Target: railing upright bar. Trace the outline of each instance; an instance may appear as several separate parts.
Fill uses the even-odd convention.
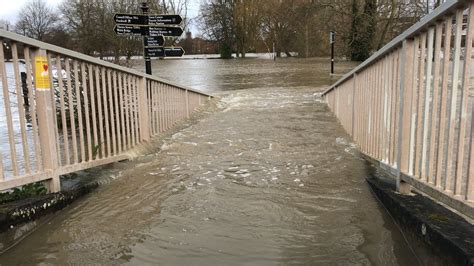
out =
[[[431,84],[432,76],[433,59],[434,33],[435,27],[430,27],[428,30],[428,41],[427,58],[425,76],[426,81],[425,82],[424,95],[424,99],[423,122],[423,127],[422,143],[420,165],[420,177],[424,182],[428,182],[428,173],[427,164],[429,161],[429,146],[428,146],[430,134],[429,135],[430,121],[430,114],[432,98],[432,82]],[[421,92],[424,88],[420,88]]]
[[[163,84],[160,84],[159,86],[160,98],[159,102],[161,107],[160,108],[160,115],[161,125],[160,132],[162,132],[166,130],[167,128],[167,120],[166,111],[167,105],[165,101],[165,89]]]
[[[58,83],[58,87],[60,98],[60,109],[62,128],[62,132],[63,136],[62,137],[64,141],[64,146],[65,160],[67,165],[71,164],[70,163],[69,143],[69,139],[67,127],[67,123],[65,107],[65,101],[64,90],[63,77],[61,63],[61,59],[59,55],[56,55],[56,67]]]
[[[109,113],[109,109],[108,102],[111,96],[107,94],[108,88],[108,82],[109,71],[101,66],[101,71],[100,69],[101,75],[102,85],[101,89],[102,91],[101,96],[103,97],[102,100],[103,109],[104,127],[104,133],[105,135],[103,140],[104,144],[102,156],[105,158],[110,156],[111,154],[111,143],[110,132]]]
[[[441,55],[441,51],[443,23],[442,20],[436,24],[436,28],[435,32],[436,36],[435,40],[434,57],[434,66],[433,89],[433,105],[431,113],[431,127],[430,131],[432,135],[430,142],[430,149],[428,170],[427,174],[430,178],[429,182],[433,185],[436,185],[438,182],[436,164],[438,155],[436,146],[439,140],[439,131],[437,130],[439,127],[440,92],[440,77]]]
[[[126,122],[125,113],[126,109],[125,104],[125,97],[126,99],[124,88],[124,74],[121,72],[119,72],[118,88],[119,92],[120,114],[120,129],[119,131],[122,138],[121,139],[119,147],[119,153],[122,153],[123,150],[126,150],[127,145],[126,130]]]
[[[11,107],[9,91],[8,78],[5,64],[2,62],[5,62],[5,58],[3,48],[3,43],[4,43],[2,39],[0,39],[0,72],[2,83],[4,107],[5,112],[6,116],[8,135],[8,140],[10,148],[10,153],[11,163],[13,171],[13,175],[16,176],[18,175],[18,168],[16,147],[15,140],[15,134],[13,126]]]
[[[448,148],[446,182],[446,191],[449,193],[454,193],[455,188],[456,176],[455,168],[457,156],[457,151],[458,131],[457,127],[458,122],[457,118],[458,106],[459,81],[461,54],[462,25],[463,15],[463,10],[459,9],[456,14],[455,42],[454,45],[454,61],[452,79],[452,93],[449,108],[449,122],[448,126],[449,130],[448,139]]]
[[[98,127],[96,114],[97,116],[96,107],[96,90],[99,89],[94,86],[94,73],[93,65],[89,64],[88,65],[89,87],[90,97],[92,117],[92,125],[93,143],[92,156],[90,160],[93,160],[99,157],[98,154],[98,149],[100,146],[98,135],[98,131],[97,127]]]
[[[64,62],[66,71],[67,83],[67,92],[69,111],[69,117],[70,125],[71,137],[73,153],[73,162],[74,164],[78,163],[78,149],[77,144],[76,127],[75,118],[74,105],[74,101],[72,91],[72,87],[71,72],[70,63],[71,59],[67,58],[64,58]]]
[[[425,65],[426,59],[426,39],[427,33],[422,31],[420,38],[420,55],[417,61],[418,65],[418,69],[416,77],[417,81],[414,90],[414,96],[416,100],[414,100],[415,107],[414,109],[413,116],[415,117],[414,122],[415,124],[412,125],[412,131],[415,135],[413,139],[413,144],[414,154],[411,158],[410,162],[410,166],[413,170],[408,172],[418,178],[421,178],[421,159],[423,127],[423,116],[425,89],[424,91],[425,83],[424,79],[426,71]]]
[[[109,100],[109,105],[108,103],[109,108],[110,126],[110,133],[109,131],[111,141],[109,142],[109,146],[111,146],[111,148],[109,148],[109,156],[116,155],[117,155],[117,143],[116,139],[117,135],[115,132],[115,120],[114,116],[115,112],[114,101],[113,91],[115,91],[115,87],[112,87],[112,70],[109,69],[107,72],[107,84],[108,94],[107,96]]]
[[[470,82],[471,74],[472,52],[472,46],[474,30],[474,3],[469,4],[468,21],[466,30],[467,34],[465,44],[466,48],[464,58],[464,64],[462,78],[462,84],[460,108],[461,108],[458,119],[460,119],[460,124],[457,160],[456,174],[455,195],[460,195],[464,197],[467,195],[467,185],[469,182],[469,178],[467,166],[468,165],[469,151],[470,146],[468,145],[472,138],[472,119],[473,99],[474,95],[470,95]]]
[[[355,72],[353,77],[352,92],[352,102],[351,106],[352,108],[351,115],[352,113],[351,124],[351,135],[354,139],[355,135],[355,116],[356,108],[355,110],[356,98],[356,91],[357,79],[357,75]]]
[[[76,95],[77,117],[78,122],[79,138],[80,153],[81,157],[80,162],[84,162],[85,160],[85,141],[84,136],[83,115],[82,108],[83,108],[81,96],[82,98],[82,96],[80,84],[79,68],[77,60],[74,60],[73,62],[75,91]]]
[[[445,190],[446,174],[446,162],[447,140],[449,125],[447,120],[448,118],[448,99],[449,93],[448,86],[451,51],[452,23],[452,16],[447,16],[445,19],[445,24],[443,60],[443,65],[441,93],[440,125],[440,131],[438,145],[437,172],[437,174],[440,178],[437,179],[436,186],[441,189]]]
[[[96,100],[98,111],[98,121],[97,119],[99,130],[99,142],[97,147],[97,157],[104,158],[105,156],[105,146],[104,148],[105,143],[104,132],[103,123],[104,123],[103,119],[102,105],[103,107],[102,100],[102,90],[104,89],[103,84],[101,86],[100,71],[100,66],[94,66],[95,70],[96,84]]]
[[[121,121],[120,120],[122,111],[119,106],[119,97],[118,95],[120,90],[119,85],[119,80],[118,80],[120,73],[116,71],[113,71],[114,87],[113,86],[114,100],[114,104],[115,112],[112,114],[115,115],[115,131],[116,135],[115,137],[117,144],[116,142],[117,145],[115,153],[118,154],[122,153],[122,136],[120,132],[121,125]]]
[[[25,109],[24,98],[25,96],[22,90],[20,74],[19,68],[18,49],[16,43],[12,43],[11,47],[12,49],[12,57],[14,66],[15,88],[19,118],[20,128],[22,141],[23,155],[25,162],[25,170],[27,174],[31,173],[30,157],[28,139],[26,133],[26,126]]]
[[[389,53],[384,59],[384,69],[383,74],[384,78],[383,89],[383,94],[382,92],[383,99],[382,104],[383,102],[383,114],[381,124],[382,137],[380,149],[380,157],[382,161],[387,162],[387,149],[386,151],[387,143],[387,127],[388,127],[387,123],[389,123],[389,108],[388,110],[389,104],[388,88],[389,78],[388,71],[390,59],[389,59],[391,55]]]
[[[89,100],[89,94],[88,85],[87,72],[86,74],[87,69],[86,65],[83,61],[81,64],[82,83],[84,102],[85,119],[86,125],[87,150],[87,161],[92,161],[92,139],[90,120],[90,115],[89,108],[90,110]],[[89,78],[90,80],[90,75]]]
[[[397,190],[402,193],[408,193],[410,189],[410,186],[401,180],[401,172],[407,172],[409,168],[408,165],[409,153],[410,141],[411,123],[409,122],[411,118],[412,93],[413,83],[413,63],[412,65],[415,55],[415,47],[413,38],[403,41],[401,64],[400,65],[400,92],[399,101],[400,105],[399,112],[398,147],[397,156]]]
[[[161,132],[161,107],[160,96],[161,98],[160,90],[160,86],[159,84],[154,82],[155,81],[150,81],[153,86],[152,94],[154,105],[154,110],[155,120],[154,118],[155,124],[155,134],[160,134]]]
[[[140,89],[139,78],[135,76],[134,79],[133,85],[134,87],[134,99],[135,105],[134,103],[135,111],[134,115],[135,117],[135,143],[138,144],[141,142],[140,136],[141,134],[139,129],[140,123],[140,118],[139,114],[140,110],[139,103],[139,91]]]
[[[143,77],[139,79],[138,94],[138,102],[139,110],[140,118],[139,116],[140,137],[140,141],[143,141],[148,142],[150,139],[150,122],[151,122],[149,114],[149,106],[147,100],[147,79]]]
[[[57,157],[58,165],[59,167],[61,164],[62,152],[60,148],[60,136],[59,132],[58,119],[57,110],[56,96],[56,92],[54,89],[51,95],[51,102],[53,110],[53,113],[57,114],[56,115],[56,116],[53,120],[54,126],[54,130],[55,136],[54,136],[56,144]],[[51,65],[52,66],[54,66],[53,61],[54,56],[51,53],[47,52],[47,60],[48,64],[50,67],[48,68],[48,72],[50,79],[50,86],[51,88],[55,88],[54,79],[52,69]],[[28,74],[27,76],[27,80],[28,78]]]
[[[126,133],[127,143],[126,148],[127,150],[132,148],[131,127],[131,106],[130,108],[131,102],[130,91],[129,76],[127,73],[124,77],[124,105],[126,124]]]
[[[49,183],[49,192],[58,192],[60,189],[60,181],[59,176],[56,172],[58,168],[57,151],[54,128],[54,120],[56,115],[52,105],[51,98],[52,88],[39,88],[39,81],[35,79],[36,88],[35,93],[38,113],[39,135],[40,138],[43,168],[50,171],[50,177],[52,178]],[[40,49],[35,52],[35,60],[38,60],[42,58],[47,58],[46,51]],[[36,71],[40,71],[37,68]]]

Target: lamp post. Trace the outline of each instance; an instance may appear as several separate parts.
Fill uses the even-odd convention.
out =
[[[335,36],[335,32],[333,31],[331,31],[330,34],[331,53],[331,69],[330,74],[334,74],[334,52]]]

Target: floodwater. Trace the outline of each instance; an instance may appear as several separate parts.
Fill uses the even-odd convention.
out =
[[[316,92],[329,82],[326,59],[282,59],[276,62],[263,59],[242,60],[201,60],[157,61],[154,65],[155,73],[193,87],[216,93],[221,99],[217,104],[157,144],[156,152],[135,161],[116,164],[106,172],[116,179],[64,210],[0,257],[1,265],[45,263],[50,264],[215,265],[276,265],[285,264],[331,265],[335,264],[416,265],[416,260],[390,218],[374,199],[365,181],[369,171],[367,164],[360,158],[355,146],[326,106],[320,102]],[[337,69],[341,72],[348,71],[350,64]]]

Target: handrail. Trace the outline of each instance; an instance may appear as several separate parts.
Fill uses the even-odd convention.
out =
[[[10,42],[11,62],[5,61],[5,50],[0,48],[0,108],[4,109],[0,123],[0,138],[8,140],[9,150],[0,150],[0,191],[39,181],[46,181],[50,192],[60,191],[60,175],[66,174],[122,160],[136,156],[136,149],[150,141],[154,137],[173,128],[181,121],[188,118],[204,104],[210,101],[212,95],[163,79],[50,44],[45,43],[7,31],[0,30],[0,46]],[[25,66],[19,65],[22,59]],[[58,76],[54,76],[54,68]]]
[[[43,49],[50,51],[54,53],[62,54],[72,58],[90,62],[90,63],[110,68],[131,74],[144,77],[153,80],[173,86],[182,88],[202,95],[209,96],[210,95],[201,91],[164,79],[154,76],[146,74],[137,70],[125,67],[106,61],[87,55],[71,50],[54,45],[46,43],[24,36],[11,32],[0,29],[0,39],[3,38],[13,41],[28,44],[28,46]]]
[[[422,18],[420,21],[413,25],[401,34],[395,38],[351,71],[345,75],[333,84],[326,90],[322,93],[322,97],[323,96],[348,79],[355,74],[359,72],[385,55],[397,47],[401,46],[402,42],[407,39],[411,38],[418,33],[423,31],[430,26],[431,26],[438,20],[442,17],[448,14],[457,9],[459,5],[463,5],[469,2],[469,0],[452,0],[445,2],[431,13]]]
[[[452,0],[445,3],[392,41],[334,84],[324,92],[323,97],[330,108],[357,145],[362,153],[380,162],[381,167],[394,177],[397,185],[397,190],[402,193],[409,192],[410,186],[474,219],[474,129],[473,125],[474,105],[471,82],[474,78],[472,73],[474,46],[474,0]]]

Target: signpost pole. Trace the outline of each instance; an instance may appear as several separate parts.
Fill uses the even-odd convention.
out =
[[[331,53],[331,72],[329,73],[334,74],[334,53],[335,37],[335,32],[333,31],[331,31],[330,34]]]
[[[148,41],[148,36],[144,36],[143,38],[144,50],[144,56],[145,62],[146,74],[152,75],[151,62],[150,56],[149,56],[146,48]],[[141,8],[144,15],[147,15],[149,10],[147,2],[143,2],[141,5]]]

